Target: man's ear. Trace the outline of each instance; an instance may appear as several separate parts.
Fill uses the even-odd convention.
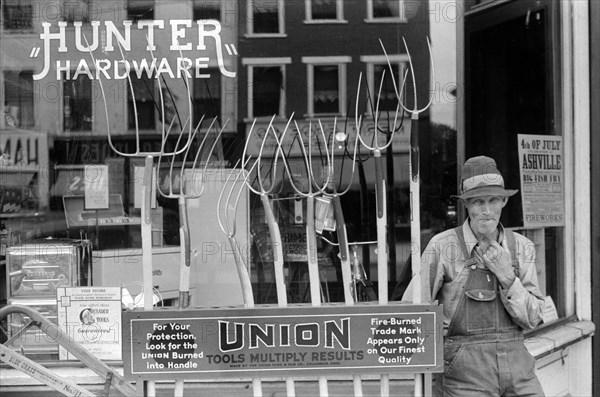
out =
[[[503,198],[503,202],[502,207],[503,208],[505,207],[508,201],[508,197],[504,196]]]

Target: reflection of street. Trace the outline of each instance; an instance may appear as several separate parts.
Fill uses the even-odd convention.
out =
[[[252,395],[252,383],[248,381],[222,383],[214,382],[210,384],[197,382],[185,384],[184,396],[205,397],[225,396],[231,397]],[[390,395],[401,396],[413,396],[413,387],[414,381],[411,376],[405,376],[404,379],[390,379]],[[0,388],[2,397],[63,397],[60,393],[52,391],[43,391],[36,387],[35,391],[24,389],[20,391],[8,392]],[[346,396],[353,395],[353,384],[351,379],[333,381],[328,381],[330,395],[339,396]],[[307,396],[319,396],[318,381],[295,381],[296,395]],[[272,382],[262,381],[263,395],[268,396],[286,396],[285,382]],[[380,382],[378,378],[371,380],[363,379],[363,396],[380,396]],[[173,384],[157,384],[156,393],[157,397],[173,396]],[[85,387],[98,396],[102,393],[104,387]]]

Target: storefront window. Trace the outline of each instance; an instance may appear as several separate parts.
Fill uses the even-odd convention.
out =
[[[74,5],[63,12],[66,52],[57,52],[58,40],[52,38],[49,71],[43,75],[44,57],[29,48],[23,56],[23,41],[12,34],[2,36],[2,115],[15,121],[1,125],[2,179],[10,181],[2,206],[2,222],[10,232],[12,245],[48,237],[90,240],[93,248],[92,275],[81,285],[116,286],[139,284],[142,280],[142,202],[144,161],[147,154],[152,154],[157,183],[151,183],[151,251],[156,258],[153,273],[164,305],[177,305],[180,257],[182,252],[180,198],[185,198],[189,217],[193,273],[189,280],[193,306],[242,305],[236,268],[227,235],[220,229],[216,216],[220,193],[229,185],[259,188],[254,169],[249,179],[225,182],[249,140],[247,156],[261,157],[261,178],[281,234],[289,302],[310,302],[307,257],[308,195],[311,189],[307,176],[308,168],[322,191],[313,194],[320,208],[325,208],[334,191],[343,192],[340,199],[353,260],[368,282],[360,294],[360,300],[376,300],[377,283],[387,283],[391,293],[401,277],[410,277],[410,199],[408,166],[410,115],[399,109],[396,93],[409,66],[402,37],[406,37],[414,64],[416,82],[407,79],[407,93],[419,93],[418,107],[425,107],[431,94],[437,97],[421,116],[421,211],[423,243],[438,231],[456,224],[456,206],[448,198],[456,192],[458,140],[456,98],[436,89],[433,79],[443,87],[457,80],[456,61],[456,26],[430,25],[426,5],[413,21],[402,21],[404,1],[333,1],[285,2],[281,0],[217,1],[171,0],[167,1],[89,2],[59,2]],[[235,214],[236,238],[244,250],[256,304],[276,302],[273,248],[261,196],[245,189]],[[323,302],[344,301],[338,235],[329,225],[316,237]],[[380,155],[386,184],[389,280],[377,280],[377,239],[376,155]],[[182,55],[193,60],[189,79],[182,78],[183,65],[176,63],[181,54],[170,47],[175,37],[169,20],[220,19],[219,41],[207,35],[204,49],[198,49],[199,25],[180,26],[179,43],[192,47]],[[85,168],[93,165],[108,166],[108,208],[87,210]],[[219,119],[210,131],[202,130],[189,145],[189,155],[172,154],[186,145],[190,123],[196,125],[202,117]],[[92,54],[101,63],[93,64],[89,52],[77,49],[77,21],[89,41],[98,43]],[[44,15],[30,27],[18,29],[31,43],[39,39]],[[197,175],[206,164],[208,182],[201,194],[184,188],[200,185]],[[272,138],[261,150],[262,139],[287,130],[280,155]],[[426,37],[434,36],[434,57],[437,74],[432,78]],[[300,135],[309,154],[313,164],[307,168],[300,145]],[[358,129],[364,141],[353,156]],[[115,16],[110,20],[95,21],[90,8],[99,16]],[[334,164],[335,173],[327,183],[329,163]],[[136,20],[157,21],[140,28]],[[10,6],[25,2],[2,3],[5,14]],[[58,20],[52,20],[51,33],[58,31]],[[98,26],[97,40],[93,38],[93,26]],[[405,106],[414,106],[407,95]],[[284,171],[283,155],[290,169]],[[195,154],[200,160],[193,170]],[[199,142],[208,135],[203,149]]]

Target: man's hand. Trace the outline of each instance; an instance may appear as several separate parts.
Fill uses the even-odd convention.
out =
[[[503,289],[507,290],[511,287],[516,278],[512,264],[511,255],[508,249],[503,247],[497,242],[491,242],[486,238],[484,242],[488,244],[484,249],[482,254],[485,264],[490,271],[493,272],[499,281]]]

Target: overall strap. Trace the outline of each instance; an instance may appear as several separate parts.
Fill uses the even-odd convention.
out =
[[[465,259],[467,260],[469,259],[471,255],[467,248],[462,228],[462,226],[457,226],[459,227],[454,228],[454,230],[457,236],[459,244],[463,253]]]
[[[516,241],[514,233],[512,230],[505,229],[504,231],[508,247],[511,254],[512,265],[516,276],[519,277],[519,263],[517,257]]]

